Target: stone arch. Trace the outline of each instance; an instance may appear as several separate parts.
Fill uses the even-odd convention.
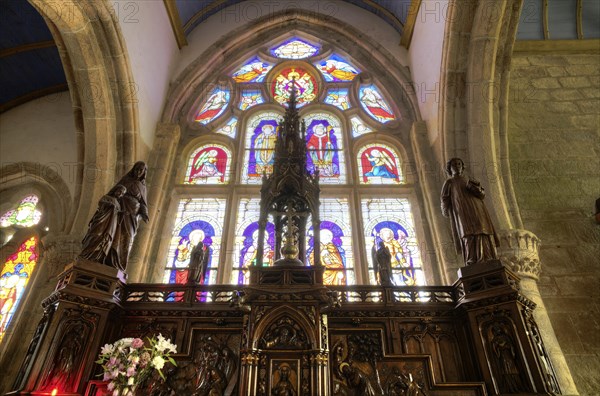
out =
[[[135,158],[139,131],[135,87],[124,42],[119,25],[110,3],[104,0],[90,3],[50,3],[40,0],[30,0],[32,4],[44,18],[57,44],[67,79],[74,109],[79,147],[77,173],[78,180],[74,200],[74,209],[67,232],[82,230],[95,209],[95,201],[86,197],[99,197],[109,189],[116,175],[123,174]]]
[[[262,338],[265,337],[267,330],[278,321],[287,317],[299,325],[306,337],[309,345],[309,349],[318,349],[319,345],[319,341],[312,330],[315,325],[312,325],[307,318],[306,312],[302,312],[288,305],[282,305],[269,312],[258,324],[256,331],[254,331],[255,338],[251,340],[251,347],[255,349],[259,347],[259,343]]]

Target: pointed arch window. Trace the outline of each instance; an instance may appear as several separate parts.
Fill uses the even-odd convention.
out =
[[[192,251],[199,241],[203,242],[205,251],[208,255],[208,269],[205,275],[201,277],[201,284],[212,284],[216,282],[217,269],[220,257],[223,232],[223,227],[227,203],[225,199],[213,198],[197,198],[193,199],[182,199],[178,206],[175,224],[168,252],[167,261],[163,282],[185,284],[188,280],[190,260]]]
[[[31,237],[18,248],[16,252],[9,257],[3,265],[0,274],[0,343],[6,333],[7,328],[16,310],[38,261],[37,245],[38,241],[36,237]]]
[[[400,166],[400,160],[395,150],[391,147],[385,144],[370,144],[363,147],[359,150],[357,158],[358,168],[358,172],[361,184],[402,184],[404,181]]]
[[[187,184],[228,184],[231,165],[231,152],[227,147],[217,144],[211,144],[209,145],[204,145],[196,149],[191,155],[188,163],[188,167],[184,183]]]
[[[322,112],[310,113],[303,117],[306,125],[307,159],[307,169],[312,175],[318,168],[319,172],[320,182],[326,184],[340,184],[346,182],[344,154],[343,151],[343,139],[341,131],[341,124],[339,119],[331,114]]]
[[[0,218],[0,228],[3,228],[11,226],[30,227],[38,224],[41,218],[41,212],[36,208],[39,201],[38,196],[31,194],[22,199],[16,209],[10,210],[3,214]]]
[[[425,284],[420,253],[410,204],[407,199],[385,198],[362,199],[361,205],[364,227],[365,245],[372,253],[368,255],[369,271],[369,276],[372,284],[377,284],[376,275],[374,271],[373,251],[382,241],[391,254],[392,260],[393,283],[398,286],[412,286]]]

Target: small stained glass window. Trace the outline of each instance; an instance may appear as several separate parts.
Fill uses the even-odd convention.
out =
[[[420,252],[415,230],[413,217],[408,199],[382,198],[362,199],[362,210],[364,227],[365,245],[367,249],[372,254],[367,254],[369,265],[369,273],[371,284],[377,284],[377,280],[373,265],[373,251],[381,241],[390,252],[392,257],[391,265],[392,269],[393,283],[397,286],[412,286],[425,284]]]
[[[335,54],[315,64],[315,65],[323,74],[326,81],[331,82],[343,82],[352,81],[360,72],[343,58]]]
[[[0,343],[6,333],[7,328],[18,306],[37,263],[38,258],[38,254],[36,250],[37,241],[36,237],[32,237],[27,240],[18,248],[17,252],[9,256],[4,264],[0,273]]]
[[[219,117],[225,110],[230,101],[231,93],[229,89],[220,87],[218,87],[210,92],[207,99],[201,106],[195,117],[195,121],[205,125]]]
[[[383,98],[379,91],[375,85],[368,85],[364,86],[361,86],[359,90],[359,99],[362,106],[369,115],[381,123],[386,123],[395,120],[396,118],[387,102]]]
[[[215,130],[216,133],[223,134],[232,138],[235,138],[237,134],[237,129],[238,121],[237,117],[232,117],[225,125]]]
[[[232,77],[235,82],[241,83],[262,82],[265,78],[267,74],[273,66],[272,64],[262,61],[258,57],[254,57],[245,64],[239,69],[233,73]]]
[[[348,200],[344,198],[321,198],[320,215],[321,224],[320,237],[320,249],[321,263],[325,268],[323,283],[326,285],[350,285],[355,284],[354,263],[354,259],[352,241],[351,222],[349,214],[349,207]],[[313,241],[313,230],[311,226],[308,232],[308,242],[307,255],[311,264],[314,265],[314,255],[312,251]]]
[[[276,76],[271,84],[271,93],[276,102],[282,105],[287,106],[290,95],[292,84],[295,84],[297,95],[297,107],[299,108],[315,100],[318,94],[318,87],[316,79],[309,72],[302,68],[298,67],[290,67],[283,70]]]
[[[353,116],[350,120],[352,125],[352,133],[353,137],[357,137],[368,133],[373,132],[373,129],[371,128],[366,124],[357,116]]]
[[[19,204],[16,209],[10,210],[0,217],[0,229],[14,225],[24,227],[30,227],[39,223],[41,216],[41,212],[36,209],[39,199],[37,196],[32,194],[24,198]]]
[[[337,107],[342,110],[346,110],[351,107],[350,103],[348,99],[349,90],[346,88],[339,89],[332,89],[328,91],[325,99],[325,103],[333,105]]]
[[[399,158],[394,149],[384,144],[370,144],[360,149],[357,157],[359,175],[361,184],[400,184],[404,183],[401,171]]]
[[[260,90],[245,90],[241,92],[240,102],[238,106],[242,111],[246,110],[257,105],[265,102]]]
[[[256,263],[256,259],[258,238],[258,221],[260,213],[260,200],[256,198],[252,199],[248,198],[242,198],[240,202],[237,214],[237,221],[235,237],[234,257],[231,281],[234,284],[249,284],[249,275],[248,268],[252,265],[261,265]],[[275,243],[274,226],[272,222],[268,222],[264,239],[263,252],[263,259],[262,266],[269,266],[273,265],[275,255],[274,251]]]
[[[167,264],[163,281],[167,283],[183,284],[187,282],[192,249],[201,241],[204,245],[205,254],[208,254],[208,270],[201,276],[200,283],[205,284],[216,284],[217,269],[221,252],[221,248],[224,219],[226,211],[226,200],[215,198],[198,198],[194,199],[183,199],[179,202],[167,260]],[[175,293],[166,300],[175,301],[180,297]]]
[[[318,169],[321,183],[326,184],[340,184],[346,182],[344,155],[343,154],[343,142],[340,123],[338,118],[328,113],[319,112],[307,115],[304,119],[306,126],[307,158],[307,171],[312,174]]]
[[[229,181],[231,158],[232,158],[230,150],[224,146],[216,144],[202,146],[198,148],[191,154],[184,184],[227,184]]]
[[[278,126],[279,120],[283,118],[281,114],[271,111],[259,113],[250,118],[247,124],[246,136],[244,169],[242,173],[242,182],[253,184],[257,184],[261,183],[263,173],[268,175],[273,172],[275,145],[278,134]]]
[[[314,55],[318,52],[319,48],[304,41],[299,39],[291,39],[276,47],[271,49],[271,53],[275,56],[279,58],[288,59],[302,59],[307,58]]]

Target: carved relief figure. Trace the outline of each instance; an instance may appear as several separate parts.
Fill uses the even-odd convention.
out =
[[[281,319],[270,325],[265,334],[259,341],[259,346],[262,348],[275,349],[300,349],[309,347],[306,336],[298,324],[286,317]]]
[[[445,181],[441,195],[441,205],[443,215],[451,218],[453,236],[457,252],[462,252],[465,264],[469,265],[486,262],[493,259],[497,259],[496,248],[499,242],[490,217],[483,201],[485,193],[479,182],[473,179],[463,177],[464,163],[460,158],[454,158],[447,162],[446,171],[450,177]]]
[[[340,370],[342,374],[346,379],[348,387],[354,390],[354,394],[357,396],[377,396],[375,391],[367,375],[357,368],[345,362],[340,365]]]
[[[120,270],[125,271],[127,266],[129,252],[134,238],[137,232],[139,217],[146,222],[149,220],[146,194],[146,178],[147,168],[144,162],[140,161],[135,163],[133,167],[117,184],[126,187],[126,191],[121,200],[121,208],[122,212],[107,262]]]
[[[495,323],[492,327],[491,332],[492,334],[490,344],[495,357],[498,370],[498,384],[502,393],[519,393],[529,391],[524,387],[517,361],[518,358],[515,344],[512,338],[508,333],[504,326],[499,323]]]
[[[121,210],[121,205],[120,201],[126,192],[126,188],[118,183],[109,193],[101,198],[98,204],[98,208],[89,223],[87,232],[82,241],[82,250],[79,256],[86,259],[100,263],[104,263],[110,251],[120,219],[119,215]]]
[[[273,383],[274,385],[271,391],[272,396],[297,396],[297,374],[295,370],[289,364],[284,362],[279,364],[276,371],[273,374]]]
[[[62,338],[47,376],[44,390],[51,389],[57,387],[67,391],[72,390],[81,359],[84,346],[84,339],[88,333],[82,323],[76,323],[67,328]]]

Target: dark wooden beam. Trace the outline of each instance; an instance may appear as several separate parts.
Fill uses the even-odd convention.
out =
[[[2,113],[20,105],[35,99],[48,95],[64,91],[68,91],[68,83],[63,83],[33,91],[4,103],[0,104],[0,113]]]
[[[56,46],[55,40],[47,40],[49,41],[44,41],[25,44],[14,47],[4,49],[0,50],[0,58],[14,55],[18,53],[39,49],[54,47]]]

